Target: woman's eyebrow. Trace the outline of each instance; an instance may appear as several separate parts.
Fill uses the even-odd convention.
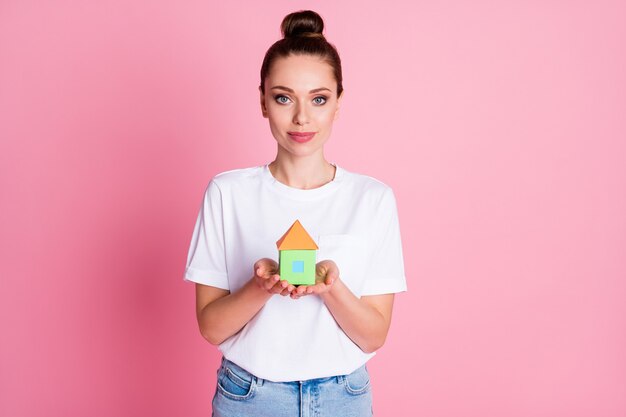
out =
[[[294,90],[284,86],[273,86],[275,87],[271,87],[271,89],[281,89],[289,92],[294,93]],[[331,90],[325,87],[320,87],[322,88],[317,88],[309,91],[309,93],[314,93],[319,91],[328,90],[326,91],[332,92]]]

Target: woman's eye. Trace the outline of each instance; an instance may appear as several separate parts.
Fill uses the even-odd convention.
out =
[[[285,104],[289,102],[290,100],[289,98],[283,95],[278,95],[273,98],[280,104]],[[313,99],[314,103],[318,105],[322,105],[326,103],[327,99],[327,97],[323,96],[318,96]]]

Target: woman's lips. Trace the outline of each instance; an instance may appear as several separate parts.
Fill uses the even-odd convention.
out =
[[[293,140],[299,143],[304,143],[309,141],[312,139],[316,132],[288,132],[289,137]]]

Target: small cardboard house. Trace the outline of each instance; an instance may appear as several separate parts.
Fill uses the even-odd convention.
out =
[[[300,222],[296,220],[280,239],[276,242],[279,253],[279,273],[282,279],[286,280],[293,285],[315,285],[316,260],[316,250],[319,249],[316,243],[306,231]]]

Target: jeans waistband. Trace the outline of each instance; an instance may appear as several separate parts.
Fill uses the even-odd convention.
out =
[[[227,366],[243,374],[248,376],[252,379],[256,380],[256,385],[261,386],[266,382],[272,383],[275,381],[266,380],[262,378],[258,377],[235,363],[229,360],[222,355],[221,368],[225,368]],[[321,382],[328,380],[334,380],[338,383],[342,383],[346,375],[335,375],[335,376],[316,378],[307,380],[299,381],[287,381],[279,382],[277,383],[290,384],[295,384],[295,385],[312,381]],[[365,364],[361,366],[365,368]]]

